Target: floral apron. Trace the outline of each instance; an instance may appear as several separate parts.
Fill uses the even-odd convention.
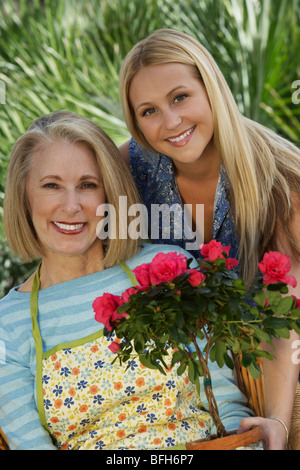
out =
[[[105,337],[102,330],[81,339],[59,345],[43,353],[42,340],[38,324],[38,304],[39,276],[37,271],[34,281],[31,296],[31,312],[36,350],[37,370],[37,404],[41,422],[50,434],[55,444],[59,449],[82,450],[167,449],[185,449],[185,443],[205,437],[211,432],[211,416],[203,409],[196,387],[190,382],[186,373],[178,377],[176,367],[166,370],[166,376],[157,370],[148,369],[140,363],[138,359],[133,359],[128,369],[117,361],[112,366],[111,362],[116,356],[107,348],[113,339]]]

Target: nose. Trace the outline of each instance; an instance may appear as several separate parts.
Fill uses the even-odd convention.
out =
[[[64,211],[67,215],[73,215],[80,211],[81,207],[80,196],[76,190],[77,189],[70,189],[66,191],[65,191],[62,198],[62,207]]]
[[[166,108],[162,113],[162,125],[164,129],[169,130],[173,130],[178,128],[182,122],[182,118],[180,116],[177,111],[171,108]]]

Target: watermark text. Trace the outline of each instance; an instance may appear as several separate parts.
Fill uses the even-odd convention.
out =
[[[297,105],[300,104],[300,80],[295,80],[292,84],[292,88],[297,90],[292,94],[292,100],[293,104]]]
[[[296,365],[299,365],[300,363],[300,339],[298,340],[293,341],[292,346],[293,350],[294,348],[295,350],[292,355],[292,363]]]
[[[128,207],[127,202],[127,196],[119,196],[118,218],[115,206],[107,203],[98,206],[96,213],[97,216],[101,217],[96,229],[97,235],[101,240],[110,239],[124,239],[128,238],[133,239],[146,239],[149,237],[153,240],[157,239],[168,240],[172,239],[177,240],[186,239],[185,250],[196,250],[204,241],[204,204],[196,204],[194,219],[195,224],[193,224],[192,209],[192,204],[173,204],[169,206],[168,204],[151,204],[150,215],[146,206],[142,204],[135,204]],[[127,223],[129,216],[131,221]],[[194,229],[191,228],[195,225]]]
[[[6,87],[5,82],[0,80],[0,105],[2,104],[6,104]]]

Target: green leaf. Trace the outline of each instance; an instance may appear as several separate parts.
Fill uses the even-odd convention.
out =
[[[139,357],[140,361],[145,367],[156,370],[157,369],[159,369],[158,364],[155,362],[153,363],[150,358],[143,354],[142,353]]]
[[[269,341],[270,339],[270,335],[261,328],[259,326],[255,325],[251,325],[251,329],[252,327],[254,331],[256,336],[257,337],[261,340],[265,341]]]
[[[289,339],[290,337],[290,332],[288,328],[286,326],[285,328],[277,329],[276,330],[277,334],[281,337],[286,338],[284,339]]]
[[[268,288],[267,291],[267,298],[270,305],[277,305],[280,301],[282,298],[281,293],[278,291],[273,291]]]
[[[269,351],[265,351],[263,350],[259,349],[252,353],[254,355],[252,356],[259,357],[264,357],[270,360],[274,359],[274,355],[268,352]]]
[[[252,362],[249,367],[249,371],[252,377],[255,379],[259,378],[260,374],[261,376],[261,371],[257,364]]]
[[[178,342],[179,339],[178,334],[177,327],[176,329],[174,325],[169,325],[168,328],[169,328],[169,332],[174,341]]]
[[[187,364],[188,363],[184,362],[178,367],[177,371],[177,375],[179,376],[183,374],[187,366]]]
[[[135,349],[138,354],[142,353],[145,347],[145,340],[142,334],[138,333],[135,336],[134,345]]]
[[[221,341],[217,341],[216,344],[216,361],[219,367],[222,368],[224,365],[225,364],[224,355],[226,351],[226,344]]]
[[[296,333],[300,335],[300,320],[295,320],[297,321],[291,321],[291,327]]]
[[[227,343],[230,348],[234,354],[237,354],[239,352],[240,346],[238,339],[234,337],[230,337],[232,338],[227,338]]]
[[[179,329],[178,330],[178,339],[180,343],[185,345],[186,347],[189,343],[190,345],[191,340],[190,338],[183,330]]]
[[[171,363],[171,367],[172,367],[177,363],[183,360],[184,358],[184,353],[183,351],[179,349],[177,352],[176,350],[174,354],[173,352],[173,355]]]
[[[298,308],[296,309],[292,309],[291,312],[292,316],[295,317],[299,318],[300,320],[300,309]]]
[[[213,345],[210,350],[209,353],[209,357],[211,362],[215,362],[216,360],[216,345]]]
[[[267,318],[263,320],[262,325],[263,323],[263,326],[274,329],[281,329],[287,327],[289,324],[289,320],[283,318],[273,317],[267,317]]]
[[[162,334],[164,335],[159,338],[159,343],[163,345],[164,345],[169,341],[170,337],[170,336],[167,332],[166,334]]]
[[[290,312],[292,307],[293,302],[293,298],[290,296],[291,297],[286,297],[282,298],[273,310],[275,314],[280,315],[286,314]]]
[[[180,311],[176,312],[175,321],[178,328],[181,329],[183,327],[184,323],[184,317],[183,312],[179,310]]]
[[[196,370],[194,364],[195,363],[191,360],[189,360],[188,363],[188,374],[189,380],[193,383],[195,383],[196,379]]]
[[[256,292],[254,296],[254,301],[260,306],[264,307],[265,303],[266,295],[265,297],[265,292],[262,290],[260,290]]]
[[[249,367],[252,362],[252,358],[248,353],[244,352],[242,355],[242,366],[247,368],[248,367]]]
[[[224,356],[224,358],[226,366],[232,370],[234,369],[234,364],[232,360],[232,359],[228,353],[225,353]]]

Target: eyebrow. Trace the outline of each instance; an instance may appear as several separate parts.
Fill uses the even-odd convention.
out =
[[[100,178],[96,176],[88,174],[84,175],[82,175],[79,179],[79,181],[85,181],[83,180],[93,179],[99,181],[100,181]],[[42,182],[47,179],[54,179],[60,181],[62,181],[62,178],[58,175],[54,175],[54,174],[52,175],[47,175],[42,178],[41,178],[40,182]]]
[[[178,90],[183,88],[187,89],[188,87],[185,85],[181,85],[177,86],[168,92],[166,96],[168,97]],[[152,103],[150,102],[146,102],[142,103],[137,106],[136,105],[135,111],[137,111],[140,107],[152,105]]]

